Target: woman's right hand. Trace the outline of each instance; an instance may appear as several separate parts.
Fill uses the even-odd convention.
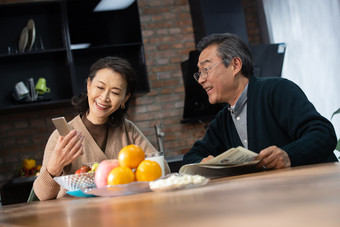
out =
[[[46,169],[53,177],[61,175],[62,172],[64,167],[70,164],[83,153],[83,148],[82,143],[84,138],[81,133],[76,131],[77,130],[72,130],[64,137],[60,136],[48,162]]]

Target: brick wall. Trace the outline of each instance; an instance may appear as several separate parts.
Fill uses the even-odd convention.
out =
[[[157,147],[154,125],[160,123],[165,134],[164,145],[167,157],[186,153],[195,141],[203,136],[205,132],[204,125],[191,123],[183,124],[179,123],[183,115],[184,97],[184,89],[180,62],[187,60],[189,51],[195,49],[193,30],[188,0],[138,0],[147,66],[151,92],[132,100],[129,111],[129,116],[156,147]],[[33,157],[41,164],[44,148],[50,133],[55,129],[50,118],[63,115],[68,120],[72,119],[75,114],[71,107],[44,109],[36,111],[26,111],[13,114],[0,114],[0,186],[5,182],[10,180],[24,158]],[[245,11],[250,44],[260,44],[261,40],[257,17],[256,1],[250,0],[241,0]]]
[[[261,37],[261,33],[260,28],[258,16],[258,7],[255,0],[241,0],[245,15],[248,36],[248,40],[250,45],[257,45],[262,43],[263,37]]]

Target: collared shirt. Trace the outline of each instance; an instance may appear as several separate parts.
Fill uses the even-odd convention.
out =
[[[229,106],[228,109],[229,110],[239,136],[242,143],[245,148],[248,148],[248,144],[247,125],[247,97],[248,83],[247,85],[238,99],[234,106]]]

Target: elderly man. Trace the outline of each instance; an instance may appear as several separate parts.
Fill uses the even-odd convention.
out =
[[[222,34],[212,34],[202,39],[198,44],[198,49],[200,53],[198,65],[199,71],[193,76],[208,94],[210,104],[221,103],[228,103],[226,107],[218,113],[215,119],[210,124],[203,139],[196,142],[188,153],[183,157],[183,164],[204,162],[233,147],[242,146],[259,154],[255,159],[260,160],[258,167],[265,167],[269,169],[277,169],[309,164],[338,161],[333,151],[336,145],[336,136],[332,124],[318,113],[313,105],[307,98],[303,91],[295,83],[283,78],[258,78],[253,75],[253,64],[250,51],[241,38],[233,34],[226,33]]]

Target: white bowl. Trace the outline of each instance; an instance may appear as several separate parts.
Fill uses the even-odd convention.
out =
[[[95,176],[95,172],[88,172],[86,173],[76,174],[54,177],[54,179],[59,185],[63,187],[67,190],[71,191],[78,190],[82,187],[95,187],[95,179],[94,181]]]

